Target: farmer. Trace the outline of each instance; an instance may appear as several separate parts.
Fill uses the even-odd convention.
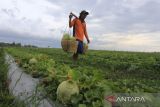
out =
[[[79,18],[77,17],[72,13],[70,13],[69,18],[69,26],[70,28],[73,27],[73,37],[74,35],[77,41],[78,41],[78,45],[77,52],[73,54],[73,60],[77,60],[78,58],[78,54],[82,54],[83,52],[83,40],[85,35],[86,38],[88,43],[90,43],[90,41],[88,35],[86,26],[85,19],[89,13],[87,11],[83,10],[83,12],[82,10],[79,16]],[[75,17],[72,21],[72,17],[75,16]]]

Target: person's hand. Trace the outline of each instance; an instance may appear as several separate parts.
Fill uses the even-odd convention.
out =
[[[72,19],[73,16],[70,12],[69,19]]]
[[[88,44],[91,42],[89,41],[91,40],[87,39]]]

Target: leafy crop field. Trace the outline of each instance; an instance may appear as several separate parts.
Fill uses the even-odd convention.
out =
[[[42,79],[40,86],[46,90],[47,94],[53,101],[57,101],[57,95],[56,93],[58,85],[63,81],[70,79],[76,82],[79,88],[79,94],[71,97],[70,102],[65,105],[72,107],[103,107],[103,103],[105,102],[104,97],[106,92],[121,93],[145,92],[152,93],[156,93],[160,92],[160,53],[127,52],[113,51],[100,51],[92,50],[88,51],[85,55],[80,55],[79,59],[76,63],[72,59],[72,54],[63,52],[63,49],[39,48],[20,48],[17,47],[13,48],[5,48],[5,51],[13,56],[18,65],[23,68],[25,72],[32,75],[33,77]]]

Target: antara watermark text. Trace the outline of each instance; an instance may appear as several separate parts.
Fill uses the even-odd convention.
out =
[[[117,97],[116,100],[116,102],[145,102],[145,98],[143,97]]]
[[[145,98],[144,97],[132,96],[107,96],[105,99],[108,101],[112,103],[119,102],[130,102],[141,103],[146,102]]]

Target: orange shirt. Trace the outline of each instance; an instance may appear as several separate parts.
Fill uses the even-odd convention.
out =
[[[84,22],[85,23],[81,23],[81,21],[77,18],[76,18],[72,20],[71,25],[72,26],[76,25],[75,26],[75,38],[79,40],[83,41],[86,30],[86,23]]]

